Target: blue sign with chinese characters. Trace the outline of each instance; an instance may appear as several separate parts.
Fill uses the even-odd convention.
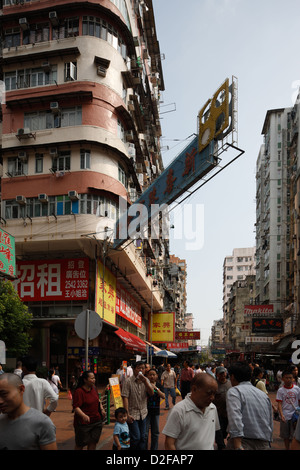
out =
[[[151,217],[155,217],[163,205],[169,205],[173,202],[215,167],[217,162],[213,155],[214,147],[214,142],[210,142],[208,146],[199,153],[198,150],[198,142],[199,138],[197,134],[192,141],[147,189],[128,211],[121,216],[116,225],[116,237],[114,243],[113,248],[117,248],[131,236],[128,230],[129,225],[137,215],[135,211],[140,211],[143,207],[143,213],[139,220],[141,227],[146,224]]]

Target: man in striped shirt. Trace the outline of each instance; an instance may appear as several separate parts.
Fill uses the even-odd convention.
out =
[[[127,422],[130,430],[130,446],[131,450],[145,450],[146,444],[146,418],[148,413],[147,402],[148,395],[151,396],[154,394],[154,389],[147,378],[144,376],[145,368],[144,362],[138,361],[133,366],[133,376],[125,379],[122,389],[122,395],[124,407],[127,410],[128,418]]]
[[[229,368],[229,375],[232,386],[228,391],[226,397],[226,402],[228,418],[228,430],[230,437],[227,444],[227,449],[244,450],[265,450],[270,449],[270,442],[272,441],[273,425],[272,407],[271,402],[266,394],[252,385],[250,381],[251,377],[251,369],[249,365],[245,363],[238,363]]]

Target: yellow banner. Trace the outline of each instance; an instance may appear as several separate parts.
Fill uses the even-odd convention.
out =
[[[122,400],[119,378],[114,376],[110,378],[109,377],[109,382],[112,393],[115,406],[115,410],[116,409],[120,407],[123,407],[123,398]]]
[[[96,301],[95,310],[99,315],[102,319],[114,325],[116,324],[116,278],[107,267],[105,267],[104,274],[104,292],[103,289],[103,266],[102,262],[98,260],[97,263],[96,295]]]
[[[173,342],[175,337],[175,312],[161,312],[159,313],[154,313],[152,323],[152,342],[157,343]]]

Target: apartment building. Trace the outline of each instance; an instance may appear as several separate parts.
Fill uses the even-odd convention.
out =
[[[262,131],[264,143],[261,147],[257,161],[256,184],[256,304],[273,304],[275,313],[281,314],[291,301],[290,279],[291,243],[290,233],[291,229],[291,214],[290,173],[289,169],[290,163],[290,118],[291,108],[269,110],[266,115]]]
[[[15,284],[20,296],[33,313],[32,350],[44,365],[58,365],[66,383],[74,364],[84,356],[83,342],[75,333],[74,322],[78,314],[85,309],[96,310],[104,320],[102,334],[90,343],[95,371],[105,375],[113,372],[121,356],[126,359],[136,352],[143,353],[148,333],[148,312],[163,309],[163,290],[153,289],[153,280],[147,274],[148,261],[155,260],[163,264],[168,252],[167,240],[150,240],[140,245],[136,242],[126,243],[119,250],[112,250],[111,246],[114,224],[118,218],[120,197],[129,206],[164,169],[160,149],[161,130],[159,116],[160,95],[164,89],[161,55],[156,32],[152,0],[2,0],[1,5],[1,28],[2,38],[1,71],[5,89],[5,98],[2,102],[2,152],[3,174],[1,184],[1,221],[5,230],[15,237],[18,275]]]
[[[231,289],[235,281],[244,280],[247,275],[255,274],[255,247],[251,248],[235,248],[231,255],[225,257],[223,264],[223,307],[229,299]]]

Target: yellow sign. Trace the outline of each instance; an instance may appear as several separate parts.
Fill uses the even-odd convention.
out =
[[[175,312],[162,312],[153,314],[152,329],[152,343],[158,343],[173,342],[175,337]]]
[[[229,78],[223,83],[215,93],[212,99],[209,99],[200,111],[198,115],[199,127],[199,140],[198,151],[200,152],[216,137],[227,129],[229,125]]]
[[[104,285],[103,282],[103,264],[98,259],[97,264],[96,294],[96,301],[95,310],[103,320],[115,325],[116,321],[116,278],[109,269],[105,267],[104,274]]]
[[[120,408],[118,407],[123,407],[123,400],[121,395],[121,391],[120,386],[119,379],[116,375],[116,377],[113,377],[109,378],[109,382],[113,397],[114,401],[115,409]]]

